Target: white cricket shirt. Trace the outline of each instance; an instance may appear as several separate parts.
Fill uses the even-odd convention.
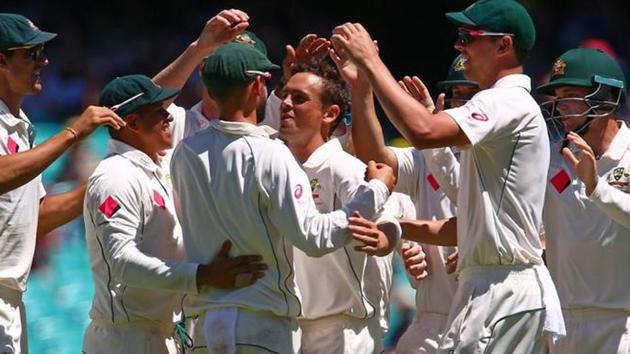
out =
[[[212,120],[209,128],[182,141],[175,150],[171,164],[171,173],[179,202],[178,215],[182,226],[187,258],[195,262],[207,262],[212,260],[224,240],[232,240],[231,256],[257,253],[269,267],[264,276],[251,286],[233,290],[210,289],[196,296],[188,296],[191,315],[211,308],[238,307],[271,312],[278,316],[297,317],[301,312],[301,305],[294,281],[293,244],[310,256],[322,256],[346,245],[350,238],[346,231],[348,215],[355,209],[369,219],[383,207],[389,193],[382,182],[375,180],[360,189],[356,197],[342,209],[326,214],[320,214],[314,204],[309,179],[284,143],[269,138],[269,128],[245,123]]]
[[[22,291],[26,289],[27,278],[31,268],[35,248],[40,202],[45,195],[45,191],[41,181],[41,174],[27,183],[15,189],[0,195],[0,286],[15,290]],[[4,102],[0,99],[0,155],[5,156],[32,149],[28,133],[31,123],[21,109],[18,117],[13,116]]]
[[[548,266],[557,288],[563,308],[598,307],[602,308],[630,310],[630,283],[626,273],[630,266],[630,130],[623,122],[619,122],[620,128],[608,149],[597,162],[599,183],[589,198],[586,194],[584,185],[578,178],[559,151],[558,145],[552,148],[544,216]]]
[[[455,208],[443,191],[435,176],[430,172],[424,158],[422,151],[412,148],[389,148],[395,153],[398,163],[398,178],[395,191],[408,195],[415,205],[416,219],[435,220],[453,217],[456,213]],[[428,276],[419,282],[416,288],[416,306],[418,312],[433,312],[447,315],[457,286],[454,274],[447,274],[445,264],[447,256],[456,251],[456,247],[448,247],[422,244],[423,249],[427,256]]]
[[[174,311],[181,305],[183,293],[196,293],[196,276],[197,264],[183,262],[183,248],[180,228],[176,219],[171,190],[166,187],[161,168],[142,152],[118,140],[110,139],[109,154],[98,166],[88,181],[83,213],[86,230],[86,236],[91,268],[95,285],[95,293],[90,314],[91,319],[119,323],[147,320],[172,323]]]
[[[472,144],[461,151],[460,159],[460,180],[457,203],[458,207],[457,227],[459,256],[458,269],[479,265],[501,265],[542,264],[542,248],[538,233],[541,228],[546,178],[549,165],[549,142],[545,123],[539,107],[530,94],[530,78],[524,75],[515,74],[502,77],[490,88],[479,92],[463,106],[445,111],[455,120]]]

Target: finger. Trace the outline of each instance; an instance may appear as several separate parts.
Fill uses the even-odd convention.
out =
[[[588,152],[592,154],[593,153],[592,149],[581,137],[574,135],[569,135],[568,138],[574,145],[583,151],[584,151]]]
[[[333,61],[339,70],[340,70],[342,65],[343,65],[342,60],[334,49],[335,48],[329,48],[328,53],[330,57]]]
[[[429,272],[425,271],[423,272],[419,275],[414,278],[417,280],[421,280],[427,277]]]
[[[458,259],[458,252],[455,252],[451,253],[451,254],[447,256],[447,261],[452,261]]]
[[[258,255],[242,255],[240,256],[232,257],[233,262],[235,265],[242,264],[258,262],[262,261],[262,256]]]
[[[331,42],[336,51],[341,54],[347,47],[349,43],[345,36],[342,34],[334,34],[331,38]]]
[[[231,248],[232,244],[231,241],[227,240],[225,241],[224,241],[216,255],[215,258],[228,258],[229,256],[229,252]]]
[[[245,30],[249,26],[249,22],[241,22],[229,30],[230,35],[234,37]]]
[[[305,48],[309,46],[317,37],[317,35],[312,33],[304,36],[300,41],[298,45],[298,49],[301,48]]]
[[[438,96],[434,113],[440,112],[440,111],[444,110],[445,104],[445,93],[440,93]]]
[[[571,151],[570,149],[565,147],[565,148],[562,149],[562,153],[565,158],[566,161],[575,168],[576,168],[579,161],[574,155]]]
[[[216,16],[215,18],[208,22],[210,23],[207,24],[219,23],[223,25],[225,27],[231,27],[232,24],[228,18],[221,16]]]
[[[375,255],[378,250],[377,248],[368,246],[355,246],[354,249],[356,251],[363,252],[367,254],[372,256]]]
[[[241,21],[240,17],[235,13],[229,10],[224,10],[217,16],[224,18],[228,20],[230,24],[237,23]]]
[[[378,239],[371,237],[358,233],[351,233],[351,236],[357,241],[363,243],[363,245],[358,247],[367,246],[372,246],[374,247],[378,245]]]
[[[228,270],[231,272],[236,274],[241,273],[253,273],[268,270],[268,266],[266,264],[258,263],[253,264],[249,263],[251,264],[243,264],[235,266],[233,266]]]
[[[404,255],[404,252],[411,248],[412,247],[411,244],[407,243],[408,242],[403,242],[401,245],[401,250]]]
[[[401,80],[399,80],[398,83],[401,88],[407,93],[410,95],[411,95],[411,93],[404,82]]]
[[[237,15],[243,21],[248,21],[250,17],[249,16],[247,13],[241,10],[237,9],[232,9],[231,11]]]

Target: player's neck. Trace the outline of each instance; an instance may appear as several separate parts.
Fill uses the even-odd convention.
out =
[[[310,156],[321,146],[326,142],[318,135],[306,143],[297,142],[293,142],[287,141],[287,145],[293,154],[296,158],[301,164],[307,161]]]
[[[586,142],[593,150],[595,156],[600,156],[607,151],[619,130],[619,124],[615,116],[612,115],[607,117],[597,118],[590,126],[587,132],[583,137]]]
[[[490,80],[487,81],[483,83],[480,83],[480,87],[482,87],[482,89],[487,89],[493,86],[496,82],[505,77],[510,75],[519,74],[523,74],[523,68],[522,66],[518,66],[516,67],[512,67],[503,69],[499,69],[494,77],[494,81],[490,82]]]
[[[212,120],[217,118],[221,115],[218,107],[216,103],[211,99],[205,90],[204,90],[202,98],[201,109],[202,115],[208,120]]]

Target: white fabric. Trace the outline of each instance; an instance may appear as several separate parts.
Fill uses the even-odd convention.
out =
[[[269,95],[266,103],[265,110],[265,115],[263,121],[259,124],[268,126],[276,130],[280,130],[280,124],[281,108],[282,100],[276,96],[274,89]]]
[[[212,259],[225,239],[232,241],[232,255],[259,254],[269,267],[264,276],[251,286],[234,290],[210,289],[203,294],[188,296],[191,315],[213,308],[238,306],[258,311],[269,311],[278,316],[296,317],[300,312],[300,303],[296,292],[291,243],[312,256],[321,256],[345,245],[350,239],[346,231],[348,214],[357,209],[367,218],[373,217],[383,207],[388,195],[387,187],[376,179],[361,188],[355,199],[341,210],[326,214],[317,212],[307,176],[287,148],[279,141],[269,139],[269,128],[242,123],[213,120],[209,128],[182,141],[176,149],[171,162],[171,171],[180,206],[178,212],[182,225],[187,257],[191,261],[206,262]]]
[[[387,263],[353,249],[359,242],[352,241],[343,248],[318,258],[310,257],[296,247],[294,251],[295,279],[301,294],[302,304],[302,318],[315,319],[333,315],[344,314],[355,318],[366,319],[374,317],[375,307],[379,306],[382,294],[380,284],[383,276],[387,276]],[[364,181],[365,165],[354,157],[344,152],[338,140],[332,139],[316,149],[302,165],[310,181],[315,203],[319,212],[328,213],[338,209],[351,201],[361,186],[366,185]],[[366,293],[366,282],[370,284],[371,294]],[[317,272],[318,276],[314,277],[312,272]],[[392,218],[394,223],[398,225],[397,221]],[[391,258],[387,258],[390,262],[391,269]]]
[[[315,320],[299,320],[302,332],[301,353],[306,354],[329,354],[333,353],[346,354],[372,354],[381,352],[380,344],[370,333],[365,321],[347,316],[331,316]]]
[[[45,195],[45,191],[41,182],[41,174],[34,179],[15,189],[0,195],[0,287],[23,291],[25,290],[27,278],[30,271],[34,254],[40,202]],[[31,123],[21,109],[18,117],[13,116],[4,102],[0,99],[0,156],[27,151],[30,147],[28,132],[28,127]]]
[[[567,329],[567,336],[558,340],[555,344],[550,347],[550,354],[563,354],[567,353],[576,354],[626,354],[630,353],[630,311],[589,308],[582,309],[573,309],[563,311]]]
[[[447,320],[447,315],[428,312],[417,312],[413,321],[397,342],[396,349],[396,354],[431,354],[436,353],[443,333],[444,333]]]
[[[95,286],[95,292],[90,317],[94,320],[115,323],[126,323],[148,319],[158,322],[172,323],[174,310],[181,304],[183,292],[196,293],[196,264],[183,262],[183,248],[180,228],[177,222],[170,190],[164,186],[161,170],[147,155],[122,142],[112,139],[109,145],[109,156],[100,163],[88,181],[84,207],[84,218],[87,244]]]
[[[236,352],[236,325],[238,314],[238,310],[235,308],[223,308],[219,309],[215,309],[207,312],[203,320],[203,325],[204,331],[207,335],[204,336],[207,347],[207,351],[211,353],[222,354],[232,354]]]
[[[0,288],[0,353],[20,354],[27,353],[27,324],[25,316],[26,314],[22,297],[22,291],[5,288]]]
[[[541,264],[542,249],[539,237],[545,189],[545,179],[549,164],[549,142],[545,123],[539,107],[530,94],[530,80],[528,76],[512,74],[501,78],[490,88],[479,92],[463,106],[444,111],[453,118],[471,142],[471,146],[462,150],[460,157],[461,169],[457,204],[459,208],[457,221],[459,256],[458,269],[463,269],[468,266],[510,264]]]
[[[538,273],[533,267],[526,265],[514,266],[470,266],[463,269],[459,277],[459,285],[453,304],[453,309],[447,322],[447,328],[437,353],[481,353],[485,352],[496,353],[542,353],[546,344],[545,333],[543,332],[544,308],[543,294]]]
[[[409,195],[415,206],[417,219],[434,220],[454,217],[456,210],[442,190],[441,184],[437,189],[429,180],[434,177],[428,169],[423,153],[419,150],[412,148],[390,148],[396,155],[398,163],[398,178],[395,191]],[[448,315],[457,286],[454,274],[447,274],[445,265],[447,257],[456,250],[456,248],[422,244],[423,249],[427,256],[428,270],[428,276],[419,282],[416,288],[416,306],[418,312],[433,312]]]
[[[84,340],[82,352],[86,354],[126,354],[130,353],[139,354],[179,354],[179,344],[174,337],[174,329],[172,324],[163,326],[150,323],[144,323],[140,324],[136,323],[130,325],[122,324],[113,325],[105,321],[93,321],[88,326]]]
[[[563,308],[589,307],[630,310],[630,286],[625,270],[630,268],[630,218],[630,211],[622,212],[623,208],[630,209],[630,185],[630,130],[621,122],[621,128],[613,140],[609,148],[597,162],[598,166],[599,182],[597,187],[590,197],[586,196],[585,187],[559,152],[559,147],[553,147],[548,180],[544,217],[548,266],[558,289]]]
[[[213,309],[209,310],[203,319],[203,336],[206,340],[206,354],[227,354],[300,353],[301,332],[296,320],[288,317],[279,317],[267,312],[250,311],[243,308],[226,307],[228,308]],[[202,340],[197,336],[194,341],[198,343]],[[235,342],[225,342],[231,337]],[[217,332],[224,334],[217,337]]]
[[[540,279],[539,285],[544,296],[545,310],[544,329],[552,334],[554,340],[565,333],[557,292],[542,264],[542,248],[539,236],[545,187],[541,184],[545,174],[534,173],[530,171],[549,171],[549,144],[545,124],[538,106],[529,94],[530,80],[526,75],[509,75],[497,81],[492,88],[479,92],[464,106],[447,111],[468,137],[472,146],[462,151],[460,158],[461,162],[460,185],[458,196],[459,213],[457,221],[459,254],[458,269],[463,271],[466,267],[478,265],[533,265]]]

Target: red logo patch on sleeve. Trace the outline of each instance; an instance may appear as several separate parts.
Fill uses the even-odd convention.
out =
[[[108,196],[105,200],[99,207],[98,209],[108,218],[110,218],[120,209],[120,205],[118,203],[112,196]]]
[[[480,121],[488,121],[489,119],[486,115],[481,113],[473,112],[471,115],[471,119],[472,119]]]
[[[157,206],[163,209],[165,209],[165,202],[163,197],[158,192],[154,190],[153,193],[154,202],[155,202]]]
[[[558,193],[562,193],[570,184],[571,180],[570,177],[564,169],[560,171],[553,177],[552,177],[550,181],[551,183],[557,191]]]
[[[295,188],[294,192],[294,196],[296,199],[300,199],[303,194],[303,189],[302,185],[298,184]]]
[[[438,182],[431,173],[427,176],[427,180],[431,186],[434,190],[438,190],[440,187],[439,183]]]
[[[9,154],[16,154],[19,150],[19,146],[15,140],[10,137],[8,137],[7,142],[7,147]]]

